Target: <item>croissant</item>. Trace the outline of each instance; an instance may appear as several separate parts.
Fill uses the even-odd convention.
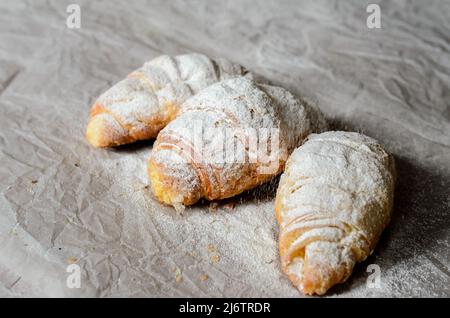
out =
[[[295,286],[305,294],[323,294],[335,284],[344,282],[350,275],[355,264],[364,260],[371,254],[382,232],[389,223],[393,204],[393,194],[396,175],[393,157],[387,153],[377,141],[361,134],[348,132],[326,132],[321,134],[313,134],[308,137],[305,143],[294,151],[288,160],[277,191],[275,206],[276,217],[280,227],[279,246],[282,269]]]
[[[173,57],[166,55],[160,56],[146,63],[140,68],[131,73],[123,80],[116,84],[100,96],[91,108],[86,134],[88,140],[94,147],[111,147],[156,137],[159,131],[169,122],[175,118],[182,102],[202,89],[214,83],[231,77],[245,75],[249,73],[243,67],[223,59],[211,59],[204,55],[198,54],[188,54]]]
[[[193,204],[202,198],[209,200],[224,199],[238,194],[268,180],[282,171],[289,154],[310,132],[323,130],[327,127],[325,120],[319,111],[294,96],[283,88],[268,85],[258,84],[247,78],[241,77],[220,82],[210,86],[185,102],[182,106],[179,116],[164,128],[158,136],[148,163],[148,172],[153,193],[162,202],[177,207]]]

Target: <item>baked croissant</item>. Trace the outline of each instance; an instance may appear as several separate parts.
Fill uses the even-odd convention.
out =
[[[268,180],[282,171],[289,154],[311,132],[324,130],[326,125],[323,115],[318,111],[294,96],[283,88],[260,84],[243,77],[220,82],[210,86],[185,102],[182,106],[179,116],[168,125],[159,133],[149,160],[148,171],[152,189],[156,197],[162,202],[176,207],[193,204],[202,198],[209,200],[222,199],[236,195]]]
[[[275,209],[277,220],[280,226],[279,245],[282,269],[297,288],[305,294],[323,294],[335,284],[344,282],[350,275],[355,264],[366,259],[373,250],[382,232],[389,223],[392,209],[395,178],[394,158],[387,153],[377,141],[361,134],[348,132],[330,132],[319,134],[311,134],[304,144],[293,152],[288,161],[277,192]]]
[[[243,67],[223,59],[211,59],[204,55],[198,54],[189,54],[172,57],[165,54],[145,63],[142,67],[128,75],[125,79],[116,84],[99,97],[91,108],[89,121],[87,127],[86,137],[91,144],[96,147],[111,147],[156,137],[159,131],[169,122],[176,117],[182,102],[202,89],[214,83],[231,77],[244,75],[248,73]]]

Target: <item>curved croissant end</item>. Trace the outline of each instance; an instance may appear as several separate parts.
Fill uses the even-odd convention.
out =
[[[92,108],[89,121],[86,130],[86,137],[90,144],[97,148],[113,147],[131,143],[140,140],[145,140],[155,138],[160,130],[176,117],[179,110],[179,106],[171,103],[165,103],[163,108],[154,114],[138,120],[136,124],[130,124],[119,116],[116,116],[98,103],[96,103]]]
[[[356,263],[364,260],[369,254],[369,249],[367,245],[357,248],[358,241],[356,237],[353,233],[347,235],[343,230],[333,226],[322,227],[320,225],[316,228],[312,227],[301,235],[297,230],[295,234],[283,231],[280,236],[280,253],[282,266],[283,270],[298,289],[305,294],[310,295],[316,294],[321,295],[325,294],[328,289],[338,283],[344,282],[350,275]],[[365,242],[363,237],[361,242]],[[290,246],[286,250],[285,246]]]
[[[86,137],[89,142],[95,147],[101,148],[105,147],[109,147],[113,145],[118,145],[126,143],[129,139],[129,134],[127,130],[123,128],[117,120],[112,116],[106,113],[101,113],[103,114],[98,114],[91,118],[88,124],[86,131]]]
[[[152,190],[154,194],[159,201],[168,205],[176,206],[181,204],[186,206],[197,202],[202,196],[202,189],[199,178],[194,167],[183,157],[169,149],[160,149],[157,155],[151,157],[148,164],[148,173]]]
[[[350,276],[355,264],[364,261],[374,248],[382,232],[389,223],[392,210],[395,179],[395,166],[393,158],[373,139],[357,133],[341,132],[327,132],[320,134],[311,134],[303,145],[295,150],[288,161],[277,192],[275,208],[277,220],[280,226],[279,246],[282,269],[295,286],[305,294],[323,294],[334,285],[343,282]]]
[[[202,198],[209,200],[225,199],[239,194],[269,180],[282,172],[289,153],[310,133],[322,129],[322,115],[319,110],[310,107],[283,88],[259,84],[249,79],[242,77],[223,81],[210,86],[184,102],[179,115],[159,133],[150,157],[149,168],[149,175],[153,190],[160,201],[170,205],[174,203],[190,205]]]
[[[140,140],[155,138],[160,130],[177,116],[181,103],[202,89],[221,80],[237,76],[253,76],[246,69],[241,66],[222,59],[213,59],[201,54],[187,54],[173,57],[165,55],[160,56],[146,63],[140,68],[132,72],[124,79],[113,86],[100,96],[92,107],[86,134],[89,142],[96,147],[111,147],[129,143]]]

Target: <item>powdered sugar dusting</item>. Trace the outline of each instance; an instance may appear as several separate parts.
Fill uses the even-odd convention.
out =
[[[152,164],[160,167],[167,184],[173,193],[181,194],[181,201],[193,203],[201,197],[211,200],[235,195],[273,177],[281,171],[289,153],[305,137],[312,131],[321,131],[325,125],[319,111],[306,106],[283,88],[265,85],[258,85],[254,81],[241,77],[220,82],[205,89],[185,102],[182,106],[181,114],[159,133],[151,159]],[[280,131],[280,141],[278,149],[273,149],[273,161],[278,163],[272,173],[262,174],[258,172],[258,168],[265,163],[259,162],[253,164],[247,159],[254,157],[260,158],[262,149],[257,149],[254,154],[247,144],[249,128],[260,129],[275,129]],[[223,149],[228,153],[233,153],[234,157],[219,163],[213,159],[216,154],[223,154]],[[187,182],[185,176],[188,171],[194,171],[199,174],[198,179]],[[260,134],[258,142],[267,144],[271,136]],[[220,133],[224,129],[233,130],[233,136]],[[184,162],[180,163],[180,155],[184,158]],[[200,182],[201,190],[196,187]],[[209,134],[204,132],[210,130]]]
[[[241,66],[222,59],[213,60],[204,55],[195,53],[172,57],[167,55],[160,56],[149,62],[145,63],[142,67],[128,75],[125,79],[119,82],[100,96],[95,104],[104,108],[102,112],[107,111],[126,129],[131,139],[127,142],[155,137],[161,126],[161,121],[168,122],[174,114],[168,114],[168,107],[176,108],[170,111],[175,113],[182,102],[204,88],[218,81],[236,76],[246,75],[248,72]],[[111,139],[111,144],[115,145],[120,138],[114,138],[114,134],[104,137]],[[113,126],[109,130],[105,129],[106,132],[114,130]]]
[[[346,280],[351,273],[355,263],[365,260],[376,244],[382,232],[389,222],[392,209],[395,174],[393,159],[374,139],[356,133],[338,132],[328,132],[310,135],[304,145],[294,151],[287,164],[285,172],[281,179],[277,195],[277,210],[281,231],[280,240],[282,264],[284,269],[294,282],[301,290],[305,290],[306,275],[313,275],[307,279],[315,281],[316,285],[309,288],[308,293],[323,293],[334,284]],[[308,265],[295,272],[290,266],[297,268],[300,261]]]

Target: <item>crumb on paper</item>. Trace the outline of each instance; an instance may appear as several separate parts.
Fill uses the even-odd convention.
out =
[[[213,253],[217,251],[216,247],[212,244],[208,244],[207,248],[208,250],[208,252]]]
[[[235,202],[229,202],[227,203],[222,207],[227,210],[231,210],[234,209],[235,205]]]
[[[181,283],[183,279],[181,269],[177,267],[176,266],[173,270],[175,273],[175,279],[176,283]]]
[[[78,163],[74,163],[75,168],[76,167],[80,167],[80,164]]]
[[[136,192],[148,189],[149,187],[149,185],[144,185],[140,182],[136,182],[133,187],[134,192]]]
[[[212,263],[217,264],[220,260],[220,256],[219,254],[215,254],[211,256],[211,259]]]
[[[67,216],[66,214],[66,218],[69,223],[75,223],[75,219],[71,216]]]
[[[173,206],[175,210],[179,215],[183,215],[183,214],[185,210],[185,206],[183,204],[179,203],[174,203]]]
[[[200,280],[203,281],[205,281],[209,279],[209,276],[206,274],[204,274],[200,276]]]
[[[217,211],[218,207],[218,203],[216,202],[211,202],[208,207],[209,212],[211,213],[215,213]]]
[[[68,258],[67,261],[69,264],[75,264],[78,260],[78,259],[72,256]]]
[[[31,180],[32,185],[33,184],[37,184],[38,182],[38,180],[34,179],[35,180]]]
[[[216,246],[215,246],[212,244],[208,244],[207,248],[209,253],[210,253],[210,256],[212,263],[217,264],[220,260],[220,255],[217,250]]]

